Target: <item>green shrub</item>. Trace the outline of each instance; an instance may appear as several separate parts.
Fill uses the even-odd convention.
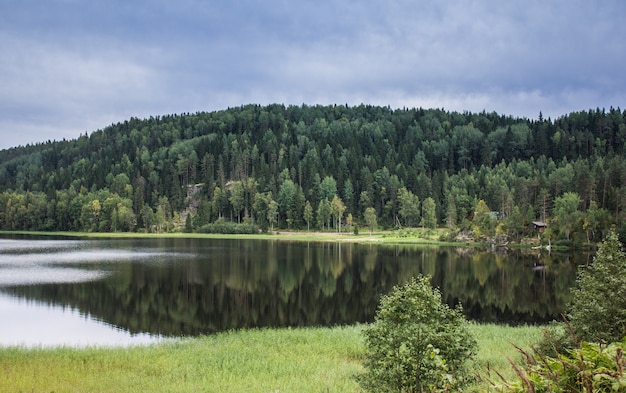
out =
[[[468,362],[476,350],[476,341],[470,333],[460,306],[452,309],[442,302],[439,290],[432,288],[428,277],[421,276],[412,280],[403,286],[396,287],[387,295],[382,297],[374,322],[364,330],[366,349],[364,366],[366,370],[359,381],[364,390],[375,392],[402,392],[445,391],[457,389],[469,382]]]
[[[556,247],[571,248],[575,246],[574,241],[573,241],[569,239],[558,239],[552,243],[552,246]]]
[[[554,321],[542,329],[543,333],[543,337],[533,346],[537,353],[543,356],[557,357],[559,353],[563,353],[569,350],[576,348],[580,343],[576,341],[576,337],[572,333],[570,324]]]
[[[607,235],[604,242],[599,248],[592,264],[583,269],[577,281],[577,285],[573,292],[572,300],[569,306],[568,318],[574,331],[581,340],[597,342],[612,342],[621,341],[626,335],[626,287],[625,283],[626,271],[626,256],[621,248],[621,244],[616,233],[611,231]]]
[[[623,350],[626,345],[626,339],[620,343],[613,343],[608,346],[596,343],[581,342],[578,348],[561,353],[554,357],[544,356],[537,352],[533,355],[523,351],[528,363],[525,370],[516,367],[520,379],[512,383],[506,382],[500,385],[494,384],[497,392],[575,392],[585,393],[598,392],[626,392],[626,361]]]
[[[198,232],[202,233],[215,234],[251,234],[258,233],[258,227],[255,225],[247,223],[243,223],[239,224],[231,222],[223,221],[217,221],[217,222],[205,225],[199,228]]]

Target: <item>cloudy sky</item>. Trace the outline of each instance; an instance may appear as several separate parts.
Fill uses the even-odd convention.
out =
[[[540,111],[553,118],[572,112],[592,108],[626,107],[626,3],[622,0],[448,0],[444,1],[322,0],[204,0],[4,0],[0,1],[0,149],[30,143],[76,137],[135,116],[140,118],[165,114],[217,110],[249,103],[384,105],[403,107],[443,108],[458,111],[485,111],[536,119]]]

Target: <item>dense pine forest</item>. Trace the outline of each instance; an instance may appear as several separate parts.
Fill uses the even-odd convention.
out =
[[[503,237],[514,240],[533,235],[532,221],[548,223],[544,236],[555,242],[574,243],[597,242],[611,225],[625,232],[626,182],[626,111],[598,109],[573,113],[557,118],[532,120],[490,113],[460,113],[434,109],[396,109],[374,106],[319,106],[249,105],[215,112],[164,116],[124,121],[69,141],[53,141],[0,151],[0,230],[91,231],[137,231],[154,232],[177,231],[250,231],[274,229],[353,230],[357,225],[393,228],[445,226],[481,237]]]

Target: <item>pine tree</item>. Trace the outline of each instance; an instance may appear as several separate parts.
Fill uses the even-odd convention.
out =
[[[575,332],[581,340],[592,341],[618,342],[626,336],[626,286],[623,281],[626,276],[626,256],[616,233],[612,231],[607,234],[604,242],[599,248],[592,264],[584,268],[577,281],[577,285],[572,294],[572,301],[569,306],[569,312],[568,317]]]

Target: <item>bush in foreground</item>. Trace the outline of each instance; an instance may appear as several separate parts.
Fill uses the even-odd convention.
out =
[[[626,344],[626,340],[621,342],[604,345],[596,343],[581,342],[578,348],[568,350],[553,357],[543,355],[537,351],[533,354],[522,351],[526,358],[527,364],[524,370],[516,366],[519,379],[512,383],[506,381],[502,384],[493,384],[495,390],[501,392],[519,393],[524,392],[564,392],[584,393],[595,392],[609,392],[626,393],[626,361],[623,351]]]
[[[382,297],[374,322],[364,330],[366,349],[364,366],[366,371],[360,378],[359,382],[366,391],[379,392],[414,392],[449,391],[458,389],[469,382],[468,362],[476,350],[476,341],[469,332],[468,326],[460,307],[452,309],[442,302],[439,290],[432,288],[428,277],[421,276],[412,280],[403,286],[396,287],[387,295]]]

